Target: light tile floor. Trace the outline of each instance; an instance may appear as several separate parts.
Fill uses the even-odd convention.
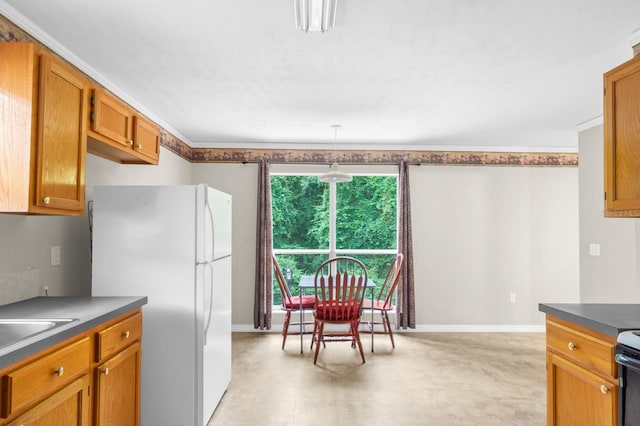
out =
[[[309,337],[305,336],[305,353],[300,355],[298,336],[290,336],[284,351],[280,349],[281,335],[274,333],[233,333],[233,373],[232,382],[208,426],[333,425],[339,426],[416,425],[451,426],[464,425],[509,426],[545,426],[545,338],[543,333],[404,333],[396,335],[396,348],[392,349],[387,336],[376,336],[375,353],[371,352],[370,339],[364,338],[366,363],[361,365],[358,352],[347,343],[333,343],[321,348],[317,365],[313,366],[313,355],[308,347]]]

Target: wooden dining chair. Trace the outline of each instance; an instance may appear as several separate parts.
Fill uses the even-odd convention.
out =
[[[314,278],[314,287],[316,300],[314,310],[314,316],[316,324],[313,339],[315,345],[314,364],[316,364],[321,342],[323,347],[329,342],[342,341],[350,341],[353,347],[357,346],[363,363],[366,363],[358,329],[361,317],[364,295],[368,278],[367,270],[363,263],[354,258],[341,256],[329,259],[323,262],[319,267]],[[344,325],[346,329],[336,328],[332,325]],[[326,324],[330,324],[329,330],[324,329]]]
[[[314,325],[314,321],[304,321],[304,314],[306,310],[310,315],[314,308],[316,297],[313,295],[302,295],[302,304],[299,296],[292,296],[284,277],[275,255],[272,255],[272,261],[274,274],[280,290],[282,299],[281,308],[286,312],[283,324],[282,334],[283,338],[282,343],[282,348],[284,351],[287,335],[313,334],[313,331],[305,331],[304,325]],[[301,316],[302,320],[291,322],[291,316],[293,312],[299,312],[302,308]],[[289,327],[299,327],[298,331],[289,331]]]
[[[362,309],[366,312],[372,310],[380,316],[380,321],[362,321],[362,323],[367,324],[372,334],[388,334],[391,340],[392,346],[395,349],[395,344],[388,314],[393,311],[395,307],[393,299],[396,292],[399,279],[402,269],[404,257],[402,253],[398,253],[390,265],[385,279],[376,295],[371,299],[364,300]],[[372,340],[372,352],[373,350],[373,338]],[[379,329],[382,325],[382,330]]]

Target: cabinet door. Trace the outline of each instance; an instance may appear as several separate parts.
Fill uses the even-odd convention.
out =
[[[37,160],[35,172],[35,205],[39,207],[82,212],[84,207],[86,134],[86,121],[87,89],[86,82],[80,75],[47,54],[43,54],[41,58],[38,106],[37,147]]]
[[[157,164],[159,156],[159,130],[154,124],[140,117],[136,116],[134,119],[134,143],[133,147],[137,152],[145,157],[153,164]]]
[[[617,426],[617,406],[618,390],[617,385],[611,383],[597,375],[553,353],[548,352],[547,357],[547,426]]]
[[[127,426],[139,426],[140,360],[141,360],[140,343],[136,342],[97,368],[96,387],[96,399],[95,414],[96,426],[110,425]]]
[[[25,413],[6,425],[10,426],[26,425],[35,426],[87,426],[90,424],[89,411],[89,377],[86,375],[66,386]]]
[[[640,56],[639,56],[604,74],[605,95],[604,100],[605,180],[605,215],[610,216],[621,216],[640,217]]]
[[[134,144],[131,136],[132,128],[132,113],[126,106],[100,89],[95,89],[93,93],[93,110],[91,118],[91,122],[92,130],[100,134],[125,147],[130,147]]]

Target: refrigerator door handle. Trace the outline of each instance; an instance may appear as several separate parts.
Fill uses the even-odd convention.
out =
[[[205,259],[205,262],[208,263],[213,262],[215,257],[215,225],[213,211],[209,202],[208,190],[205,190],[205,204],[206,208],[211,224],[211,233],[210,237],[211,237],[211,259]],[[205,255],[206,257],[206,250]]]
[[[213,309],[213,279],[214,281],[213,274],[213,267],[210,262],[203,265],[206,270],[207,267],[210,271],[209,278],[209,307],[206,313],[206,319],[204,323],[204,345],[207,346],[207,340],[208,330],[210,326],[212,317]]]

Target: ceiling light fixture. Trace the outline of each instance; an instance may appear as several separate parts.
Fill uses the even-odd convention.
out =
[[[334,27],[337,5],[337,0],[293,0],[296,25],[297,28],[305,32],[313,31],[316,32],[324,32]]]
[[[334,142],[333,161],[328,172],[319,176],[319,181],[326,183],[338,183],[349,182],[352,180],[352,176],[346,173],[342,172],[338,170],[338,165],[336,159],[336,154],[337,132],[343,127],[340,125],[333,125],[329,128],[334,131]]]

